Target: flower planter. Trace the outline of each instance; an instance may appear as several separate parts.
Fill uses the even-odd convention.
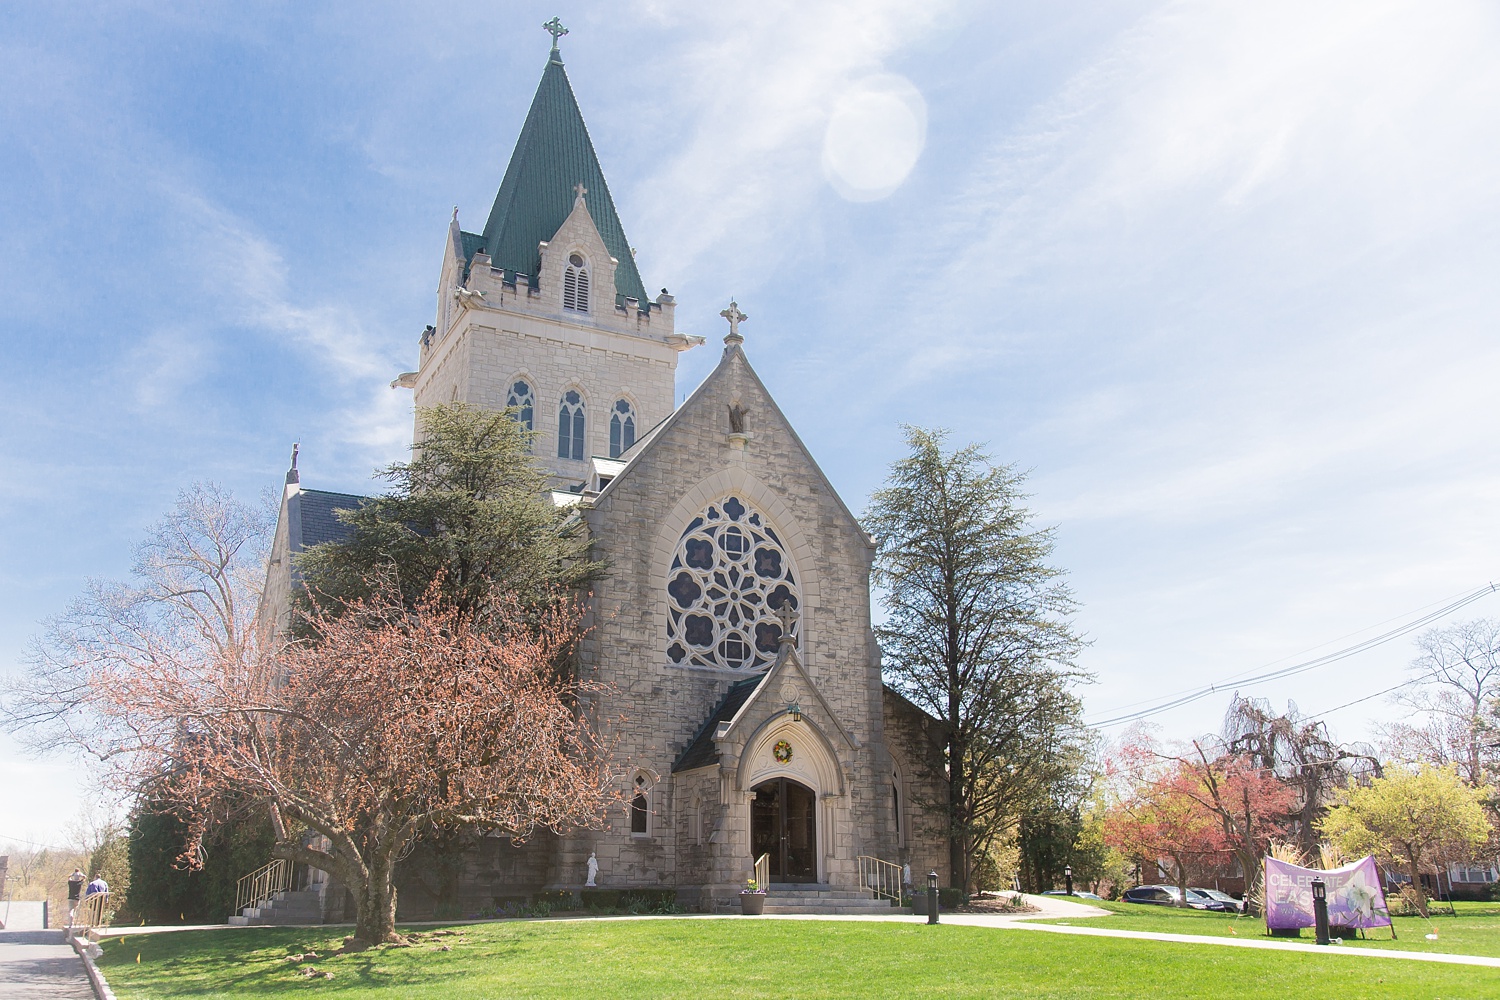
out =
[[[740,898],[743,915],[762,915],[764,911],[766,892],[740,892]]]

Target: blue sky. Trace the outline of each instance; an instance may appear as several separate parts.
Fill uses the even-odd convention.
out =
[[[386,383],[415,362],[417,333],[431,320],[445,227],[454,204],[468,229],[482,225],[547,55],[542,20],[561,14],[565,60],[647,285],[676,294],[680,328],[717,339],[729,296],[742,304],[749,356],[851,507],[859,510],[900,448],[899,422],[944,426],[1030,471],[1038,520],[1058,527],[1057,563],[1069,570],[1098,683],[1086,692],[1090,716],[1287,659],[1499,578],[1495,524],[1500,225],[1500,13],[1489,3],[1105,3],[1057,5],[925,2],[707,4],[656,2],[351,4],[91,3],[11,5],[0,23],[0,328],[10,368],[0,441],[0,669],[11,669],[39,619],[62,608],[89,576],[121,576],[137,538],[193,479],[217,479],[248,498],[279,484],[291,442],[301,440],[304,484],[360,492],[374,467],[402,457],[410,426],[409,397]],[[0,737],[0,838],[58,839],[85,791],[71,764],[24,760]],[[1412,648],[1403,641],[1250,693],[1318,712],[1399,682]],[[1361,738],[1398,711],[1381,698],[1328,717],[1338,736]],[[1215,729],[1228,693],[1159,718],[1174,737]],[[707,374],[717,346],[684,355],[679,396]],[[1463,612],[1500,616],[1500,594]]]

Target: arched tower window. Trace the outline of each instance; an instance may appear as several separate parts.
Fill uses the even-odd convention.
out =
[[[584,460],[585,422],[585,405],[580,393],[575,390],[568,390],[564,395],[560,404],[557,454],[559,458],[570,458],[574,460]]]
[[[800,607],[799,587],[785,545],[762,513],[732,495],[705,508],[682,532],[668,575],[667,656],[676,664],[744,670],[762,669],[774,662],[782,632],[773,613],[788,601],[794,610]]]
[[[650,831],[650,784],[645,774],[638,774],[635,779],[630,808],[631,820],[631,833],[635,836],[648,836]]]
[[[635,444],[636,424],[633,408],[629,400],[621,399],[613,405],[610,422],[610,458],[617,458]]]
[[[565,309],[583,312],[589,312],[589,285],[590,279],[587,264],[583,256],[577,252],[570,254],[563,278],[563,305]]]
[[[507,396],[506,407],[516,409],[515,418],[528,432],[534,431],[534,391],[528,382],[524,380],[517,380],[512,385]]]

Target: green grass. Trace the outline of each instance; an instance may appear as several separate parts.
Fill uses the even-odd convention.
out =
[[[1417,917],[1395,917],[1397,940],[1391,940],[1389,930],[1379,928],[1366,931],[1367,939],[1346,941],[1332,946],[1500,957],[1500,903],[1478,903],[1460,902],[1455,904],[1456,916],[1434,916],[1429,920]],[[1197,935],[1216,937],[1265,938],[1264,922],[1260,917],[1247,917],[1153,905],[1089,900],[1091,904],[1111,911],[1111,917],[1062,919],[1040,922],[1106,927],[1125,930]],[[1312,943],[1313,930],[1304,928],[1301,939],[1304,943]],[[1429,932],[1438,934],[1437,941],[1426,940]]]
[[[651,920],[502,922],[464,927],[445,953],[430,938],[411,948],[392,948],[319,960],[313,964],[336,974],[332,980],[304,980],[285,956],[310,945],[325,955],[339,940],[336,933],[287,928],[179,932],[106,939],[101,967],[121,1000],[289,996],[366,997],[376,1000],[520,1000],[524,998],[828,998],[859,997],[924,998],[1195,998],[1220,995],[1249,1000],[1318,994],[1329,998],[1469,998],[1500,995],[1500,969],[1227,948],[920,923],[886,923],[680,918]]]

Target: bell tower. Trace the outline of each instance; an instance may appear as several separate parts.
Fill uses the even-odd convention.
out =
[[[601,464],[628,458],[632,444],[672,412],[678,354],[703,342],[674,332],[674,299],[664,288],[654,298],[648,297],[562,62],[557,40],[568,32],[555,17],[543,27],[554,36],[548,62],[482,232],[464,232],[454,209],[440,274],[435,322],[421,336],[419,369],[397,381],[414,389],[417,407],[460,401],[498,409],[513,405],[534,434],[534,453],[550,472],[557,489],[581,490],[616,465]]]

